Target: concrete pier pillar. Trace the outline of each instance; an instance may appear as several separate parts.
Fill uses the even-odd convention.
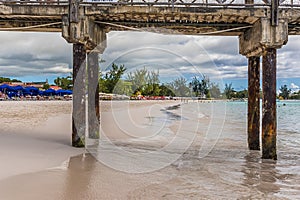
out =
[[[267,159],[272,159],[277,160],[276,147],[277,124],[276,113],[276,54],[277,50],[274,48],[266,48],[263,53],[262,72],[263,95],[262,116],[262,158]]]
[[[84,147],[85,141],[86,119],[86,102],[85,98],[86,94],[86,52],[85,46],[82,44],[73,44],[73,101],[72,124],[72,146],[77,147]]]
[[[98,82],[99,74],[99,70],[98,53],[96,52],[89,52],[87,58],[88,62],[87,66],[88,76],[88,137],[94,139],[99,139],[100,112],[99,103],[99,86]]]
[[[259,137],[260,131],[260,93],[259,95],[260,89],[260,57],[258,56],[248,57],[248,146],[250,150],[260,150],[260,141]]]

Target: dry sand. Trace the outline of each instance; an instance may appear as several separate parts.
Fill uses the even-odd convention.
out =
[[[164,177],[153,176],[153,174],[139,174],[139,175],[123,173],[107,167],[99,162],[89,155],[83,156],[84,150],[70,147],[71,123],[71,102],[54,102],[0,102],[0,126],[2,127],[0,133],[0,157],[1,161],[0,174],[0,199],[10,200],[19,199],[107,199],[136,199],[140,194],[134,194],[136,189],[141,187],[145,187],[158,181]],[[150,116],[159,114],[160,110],[169,105],[174,105],[174,102],[155,102],[131,102],[130,103],[118,102],[112,106],[109,102],[101,102],[101,118],[102,128],[106,135],[111,139],[122,139],[130,137],[140,137],[137,135],[128,135],[127,131],[123,132],[114,128],[109,121],[121,117],[126,112],[131,112],[130,115],[135,123],[140,125],[149,123]],[[150,194],[148,198],[152,199],[155,195]],[[143,131],[143,136],[147,136],[147,131]]]

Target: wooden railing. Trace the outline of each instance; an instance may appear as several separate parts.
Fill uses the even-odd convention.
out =
[[[1,4],[8,5],[44,5],[42,6],[49,5],[57,5],[55,6],[64,5],[68,5],[69,3],[69,1],[67,0],[0,0],[0,6]]]
[[[120,6],[124,5],[129,6],[127,5],[134,6],[151,6],[172,7],[222,7],[226,8],[231,7],[250,7],[248,6],[257,7],[267,7],[271,5],[271,0],[81,0],[80,3],[83,6]],[[26,5],[68,5],[70,1],[66,0],[0,0],[0,4],[9,5],[13,4]],[[300,0],[279,0],[279,7],[300,7]],[[246,4],[245,1],[252,2],[254,4]]]

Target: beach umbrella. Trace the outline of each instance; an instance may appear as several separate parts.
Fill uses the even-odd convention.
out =
[[[66,90],[65,93],[66,91],[66,95],[70,95],[73,94],[72,90]]]
[[[55,90],[50,88],[50,89],[44,91],[43,94],[43,95],[48,96],[52,96],[56,94],[56,91]]]
[[[31,97],[32,96],[35,96],[39,94],[39,89],[33,86],[28,86],[27,88],[26,86],[23,91],[25,90],[26,93],[30,92]]]
[[[24,88],[20,85],[15,86],[11,87],[15,90],[16,94],[16,96],[19,96],[19,98],[22,94],[23,96],[23,90]]]
[[[16,85],[18,86],[12,86],[12,88],[16,91],[22,91],[24,88],[20,85]]]
[[[32,92],[28,89],[24,88],[22,91],[22,92],[24,96],[31,95],[32,95]]]
[[[12,89],[14,88],[6,84],[2,84],[1,86],[0,84],[0,91],[3,92],[14,91],[16,90]]]
[[[14,91],[10,91],[8,92],[7,93],[8,97],[11,99],[13,97],[17,97],[18,95],[18,93]]]
[[[65,95],[65,90],[61,89],[60,89],[56,91],[56,95],[62,96]]]
[[[73,93],[72,92],[71,90],[67,90],[59,89],[61,90],[57,90],[56,93],[57,95],[61,96],[65,95],[69,95]]]

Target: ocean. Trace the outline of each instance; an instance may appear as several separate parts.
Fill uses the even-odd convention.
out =
[[[152,195],[156,193],[163,194],[164,199],[300,199],[300,101],[283,101],[277,102],[277,147],[278,161],[261,159],[261,151],[249,151],[247,145],[247,102],[227,102],[223,101],[205,102],[174,102],[172,106],[156,106],[149,108],[146,120],[138,123],[131,117],[137,114],[126,108],[123,113],[116,109],[116,113],[113,118],[115,125],[121,131],[126,129],[126,133],[135,133],[133,137],[119,139],[110,139],[102,129],[102,138],[96,143],[100,145],[95,148],[95,141],[88,142],[87,149],[98,161],[111,168],[118,171],[135,174],[151,173],[158,177],[168,176],[168,181],[156,182],[161,187],[146,186],[131,193],[132,198],[138,198],[142,194],[148,193]],[[131,120],[121,123],[125,118]]]

